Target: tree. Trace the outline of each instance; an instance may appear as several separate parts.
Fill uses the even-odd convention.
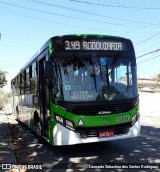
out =
[[[157,77],[157,86],[159,89],[160,85],[160,74],[158,74]]]
[[[8,72],[0,70],[0,88],[4,87],[7,83],[6,77],[7,73]]]

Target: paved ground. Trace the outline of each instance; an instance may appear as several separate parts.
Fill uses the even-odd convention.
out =
[[[140,97],[141,110],[140,108],[141,116],[141,121],[142,127],[141,136],[136,138],[121,140],[99,143],[69,146],[58,147],[54,147],[46,143],[46,144],[39,143],[37,139],[30,130],[23,126],[18,126],[15,121],[12,115],[8,115],[8,121],[12,124],[10,129],[15,131],[17,137],[13,136],[13,146],[19,145],[21,147],[20,152],[16,153],[16,159],[18,156],[20,162],[23,164],[26,162],[33,163],[41,164],[43,168],[42,172],[43,171],[49,172],[60,171],[69,172],[77,170],[75,171],[93,171],[97,172],[106,171],[100,168],[88,169],[88,165],[91,165],[95,163],[103,164],[114,163],[128,164],[139,163],[147,163],[147,165],[156,164],[160,164],[160,105],[159,107],[160,94],[146,94],[141,94]],[[148,171],[160,171],[156,169],[149,170],[151,169],[130,169],[129,171],[139,171],[143,172]],[[116,172],[127,171],[129,170],[121,169],[111,169],[107,171]],[[4,120],[4,124],[8,122]],[[83,167],[83,169],[79,169],[79,167]],[[54,170],[51,168],[55,168]]]
[[[15,155],[13,150],[12,148],[12,144],[9,130],[8,125],[8,121],[6,116],[4,112],[2,111],[0,111],[0,167],[3,164],[12,163],[16,163]]]
[[[160,128],[160,93],[141,93],[140,96],[140,106],[141,120],[141,124],[145,126],[148,126],[153,125],[155,127]]]

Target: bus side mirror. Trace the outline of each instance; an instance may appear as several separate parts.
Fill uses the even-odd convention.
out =
[[[58,90],[58,83],[55,81],[56,82],[50,81],[48,85],[48,89],[51,90]]]
[[[49,79],[53,77],[54,73],[54,66],[52,62],[53,61],[45,61],[44,65],[45,63],[44,75],[45,79]]]

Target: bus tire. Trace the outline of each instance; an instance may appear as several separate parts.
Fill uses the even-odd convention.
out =
[[[37,135],[41,136],[41,126],[40,122],[37,122],[35,127]]]

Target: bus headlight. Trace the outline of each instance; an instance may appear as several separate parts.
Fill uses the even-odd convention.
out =
[[[68,120],[66,120],[66,127],[72,130],[74,130],[74,127],[73,122],[72,122]]]
[[[67,128],[71,130],[75,130],[74,123],[73,122],[62,117],[56,114],[55,116],[55,120],[62,125]]]
[[[135,114],[132,118],[132,125],[136,122],[137,114]]]
[[[57,121],[63,124],[64,124],[64,122],[63,118],[57,115],[55,117]]]
[[[132,118],[132,125],[134,125],[137,120],[139,115],[139,111],[137,111],[137,112]]]

